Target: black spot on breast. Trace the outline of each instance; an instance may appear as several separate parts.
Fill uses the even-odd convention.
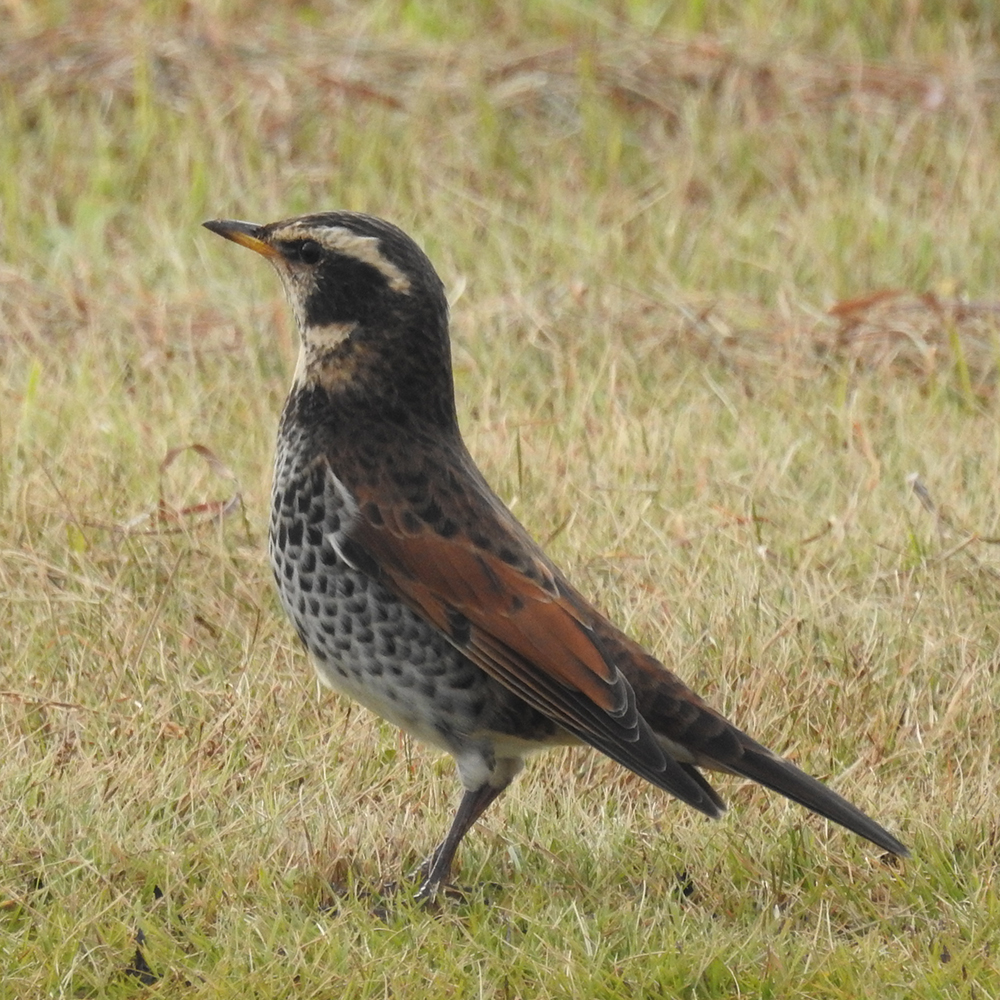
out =
[[[373,502],[368,502],[364,507],[362,511],[363,515],[369,522],[377,527],[381,527],[384,523],[380,508]]]
[[[404,530],[411,534],[416,534],[420,531],[421,523],[419,519],[409,510],[404,510],[401,515],[401,520]]]
[[[449,680],[449,687],[454,690],[466,690],[472,687],[476,679],[476,674],[471,668]]]
[[[452,657],[439,656],[437,659],[433,659],[425,667],[425,673],[431,676],[440,677],[449,672],[452,667]]]
[[[452,538],[458,531],[458,527],[457,523],[446,517],[437,527],[438,534],[445,538]]]
[[[286,533],[286,522],[282,522],[279,534],[279,545],[283,547],[285,543],[295,547],[301,546],[303,537],[304,529],[302,520],[294,520],[288,525]],[[282,535],[286,537],[282,541]]]

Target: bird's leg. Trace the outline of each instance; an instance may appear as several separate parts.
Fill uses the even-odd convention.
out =
[[[433,899],[440,886],[449,880],[453,861],[460,842],[471,827],[505,788],[506,783],[498,787],[485,783],[476,789],[465,791],[447,836],[435,850],[423,867],[426,873],[422,884],[417,894],[417,899]]]

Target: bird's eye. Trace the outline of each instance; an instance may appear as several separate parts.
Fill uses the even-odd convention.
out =
[[[320,244],[315,241],[307,240],[301,244],[297,255],[299,260],[306,265],[314,265],[318,263],[322,256],[322,248]]]

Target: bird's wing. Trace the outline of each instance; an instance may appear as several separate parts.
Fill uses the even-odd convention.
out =
[[[530,704],[609,757],[710,816],[719,816],[726,806],[696,768],[702,767],[744,776],[765,785],[902,857],[909,853],[904,845],[848,801],[746,735],[713,709],[653,657],[611,624],[567,583],[501,502],[477,478],[474,492],[463,491],[453,519],[447,517],[448,500],[442,496],[414,505],[384,487],[357,492],[358,509],[344,554],[440,630],[478,666]],[[430,525],[450,523],[444,533]]]
[[[634,691],[615,663],[600,650],[600,638],[589,621],[588,608],[545,559],[504,507],[501,516],[492,496],[476,510],[477,543],[463,529],[441,534],[415,515],[406,501],[391,502],[384,484],[377,490],[360,486],[352,490],[358,510],[342,546],[342,556],[379,581],[441,632],[480,668],[577,737],[711,817],[721,814],[723,804],[701,777],[666,753],[637,709]],[[494,546],[488,545],[489,538],[502,540]]]

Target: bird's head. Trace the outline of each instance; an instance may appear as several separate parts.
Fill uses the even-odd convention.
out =
[[[446,299],[441,281],[423,251],[401,229],[376,218],[356,213],[333,212],[303,216],[264,225],[232,220],[217,220],[203,223],[209,230],[264,255],[278,271],[298,326],[302,345],[293,388],[302,393],[323,393],[348,405],[370,407],[392,419],[425,418],[440,424],[455,424]]]

